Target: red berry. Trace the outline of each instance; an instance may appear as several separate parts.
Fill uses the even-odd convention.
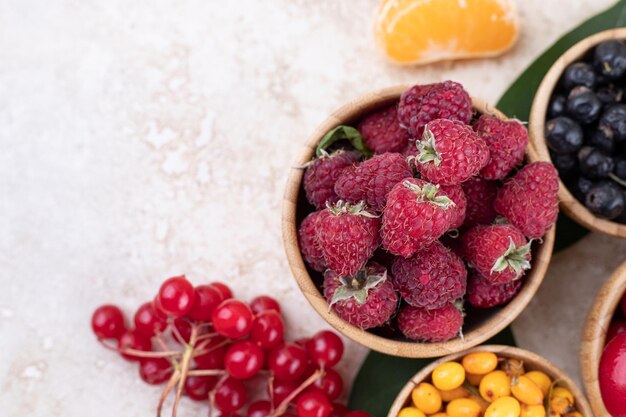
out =
[[[262,312],[257,316],[250,334],[250,339],[259,345],[263,349],[270,349],[277,346],[279,344],[284,340],[284,323],[279,313],[274,310],[269,310]]]
[[[418,252],[410,258],[397,257],[393,262],[392,269],[394,287],[399,291],[402,298],[411,306],[429,309],[440,308],[457,299],[461,298],[465,295],[467,283],[467,271],[461,258],[437,241],[428,247]]]
[[[240,338],[249,334],[253,326],[254,320],[253,314],[248,305],[240,301],[233,299],[227,299],[220,304],[213,312],[212,317],[212,321],[215,331],[222,336],[233,339]]]
[[[142,358],[140,361],[139,373],[142,380],[147,383],[153,385],[157,385],[169,380],[173,372],[173,368],[170,362],[163,358]]]
[[[476,271],[472,271],[468,280],[467,299],[471,306],[482,308],[489,308],[508,303],[512,299],[516,296],[522,286],[522,280],[517,280],[506,284],[498,285],[492,285]]]
[[[460,122],[443,119],[438,119],[428,123],[425,127],[423,137],[416,145],[418,150],[414,164],[425,180],[436,184],[449,185],[459,184],[478,174],[489,160],[489,149],[483,139],[468,126]]]
[[[598,373],[600,390],[605,407],[611,416],[618,417],[626,416],[626,333],[623,333],[613,338],[606,346],[601,356]]]
[[[325,368],[324,375],[316,380],[312,385],[307,388],[307,392],[319,392],[325,395],[330,401],[334,401],[340,396],[343,391],[344,384],[341,375],[332,368]]]
[[[559,201],[558,196],[559,182],[558,173],[552,164],[547,162],[535,162],[524,167],[514,176],[508,179],[499,191],[494,203],[495,211],[504,216],[526,236],[533,239],[541,238],[557,221]]]
[[[339,199],[334,190],[334,185],[342,170],[347,167],[358,161],[360,157],[359,153],[355,151],[349,151],[339,150],[330,154],[319,157],[313,160],[306,170],[303,177],[303,185],[308,201],[312,204],[319,210],[325,207],[327,202],[334,203]]]
[[[345,405],[338,403],[334,403],[332,405],[333,407],[333,411],[330,416],[331,417],[344,417],[350,410]]]
[[[280,404],[286,398],[297,388],[297,384],[293,382],[281,381],[273,380],[271,387],[272,388],[270,391],[270,387],[268,384],[268,395],[272,398],[273,396],[273,403],[276,405]]]
[[[224,363],[226,371],[234,378],[239,379],[249,379],[258,373],[262,366],[264,361],[264,355],[262,349],[252,342],[248,341],[237,341],[229,347],[224,358]]]
[[[306,348],[311,359],[324,368],[331,368],[339,362],[343,354],[344,348],[342,340],[334,333],[330,331],[325,330],[317,333],[306,343]]]
[[[478,177],[474,177],[463,183],[462,186],[467,202],[465,225],[470,226],[478,224],[488,225],[494,221],[497,215],[493,206],[498,190],[498,186],[497,182],[488,180]]]
[[[353,410],[354,411],[350,411],[344,415],[346,416],[344,417],[372,417],[372,415],[368,413],[363,411]]]
[[[607,331],[606,340],[605,338],[605,343],[609,343],[613,338],[619,334],[624,333],[626,333],[626,321],[620,320],[616,320],[611,322]]]
[[[450,229],[457,229],[463,225],[465,221],[467,205],[467,200],[463,188],[459,185],[442,185],[440,188],[455,204],[449,208],[450,212]]]
[[[192,309],[195,298],[195,294],[192,284],[183,276],[178,276],[167,279],[161,286],[158,295],[160,306],[165,312],[176,317],[180,317],[185,315]]]
[[[322,272],[328,267],[317,237],[317,233],[318,223],[320,215],[323,211],[317,211],[311,213],[304,218],[298,230],[298,240],[301,252],[304,259],[309,266],[316,271]]]
[[[136,331],[147,337],[151,337],[158,333],[161,333],[167,326],[167,318],[160,312],[155,309],[152,302],[146,302],[140,306],[135,314],[134,319],[135,327]]]
[[[335,192],[342,199],[354,204],[364,200],[373,210],[382,211],[386,203],[387,197],[394,185],[406,178],[411,178],[413,173],[405,157],[398,153],[384,153],[373,157],[359,164],[348,167],[342,171],[335,184]]]
[[[224,359],[227,348],[227,346],[220,346],[224,341],[223,337],[217,336],[210,340],[210,342],[201,350],[206,350],[207,352],[194,357],[195,362],[197,367],[203,369],[223,369],[224,365]]]
[[[140,360],[140,358],[131,354],[121,353],[122,350],[126,349],[130,349],[142,351],[151,351],[152,347],[150,339],[133,330],[127,330],[118,338],[118,347],[122,356],[126,359],[131,361],[135,361]]]
[[[215,406],[224,413],[235,412],[242,408],[246,404],[248,396],[247,389],[242,381],[232,378],[228,378],[217,386],[215,393]]]
[[[309,358],[306,350],[300,346],[290,343],[273,349],[269,354],[268,359],[268,367],[273,373],[276,380],[280,381],[295,382],[304,376],[308,368]]]
[[[117,338],[125,331],[124,318],[123,314],[117,305],[104,305],[97,308],[93,313],[91,323],[92,329],[96,336],[102,339]]]
[[[317,231],[317,238],[321,249],[329,268],[341,276],[351,277],[357,273],[372,256],[380,241],[379,235],[380,219],[372,213],[367,210],[363,202],[353,205],[340,201],[334,205],[330,206],[320,214]]]
[[[223,301],[224,300],[232,298],[233,298],[233,294],[231,290],[226,284],[219,282],[212,282],[210,285],[214,287],[221,293]]]
[[[381,154],[387,152],[402,152],[408,144],[409,140],[409,135],[407,131],[400,126],[397,116],[398,105],[395,104],[384,109],[372,113],[366,116],[358,125],[358,130],[361,134],[367,147],[376,154]]]
[[[247,412],[247,417],[267,417],[270,413],[272,409],[271,402],[264,400],[260,400],[254,402],[249,405]]]
[[[296,406],[297,413],[299,417],[329,417],[332,411],[332,406],[328,399],[322,394],[318,392],[306,392],[299,396]]]
[[[442,308],[429,310],[407,305],[401,309],[398,315],[398,328],[408,339],[432,342],[444,342],[452,339],[458,335],[461,329],[463,322],[463,315],[453,304],[449,304]]]
[[[280,314],[281,310],[278,301],[271,297],[266,295],[262,295],[254,298],[250,303],[250,307],[252,311],[255,315],[259,315],[261,313],[269,310],[273,310]]]
[[[209,397],[209,393],[215,386],[218,380],[217,376],[188,376],[184,384],[184,393],[188,396],[193,400],[198,401],[207,401]]]
[[[194,288],[195,297],[195,301],[191,310],[186,315],[191,319],[197,321],[210,321],[213,310],[222,302],[223,298],[221,291],[214,286],[210,285],[201,285]]]
[[[191,325],[185,318],[178,318],[174,320],[174,326],[181,336],[184,342],[187,343],[190,341],[191,333],[192,332]],[[178,338],[174,338],[175,342],[182,343]]]

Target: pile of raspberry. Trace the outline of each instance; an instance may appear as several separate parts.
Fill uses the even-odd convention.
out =
[[[92,315],[92,330],[104,346],[119,353],[126,360],[138,363],[140,378],[148,384],[166,384],[156,410],[161,415],[164,402],[170,393],[175,397],[171,416],[175,416],[182,396],[209,404],[209,415],[224,417],[295,417],[371,417],[367,412],[349,411],[346,406],[337,402],[343,391],[344,384],[341,375],[332,368],[341,360],[344,349],[341,339],[333,332],[321,331],[309,338],[288,342],[284,337],[285,327],[279,303],[269,296],[258,296],[248,303],[235,299],[229,287],[219,282],[194,287],[184,276],[176,276],[163,282],[154,300],[142,304],[135,313],[132,325],[128,327],[123,312],[115,305],[109,304],[98,307]],[[261,394],[252,390],[261,386],[265,388]]]
[[[325,136],[316,150],[316,157],[305,168],[303,186],[311,211],[299,224],[299,243],[302,254],[331,308],[342,319],[355,326],[389,335],[427,342],[442,342],[460,336],[464,320],[464,305],[469,304],[468,315],[474,310],[505,305],[521,290],[525,273],[531,266],[532,242],[543,237],[556,221],[558,212],[558,175],[551,163],[540,162],[523,165],[529,133],[519,120],[501,120],[489,114],[474,114],[470,97],[460,84],[451,81],[414,86],[403,93],[398,103],[364,116],[355,127],[339,126]]]

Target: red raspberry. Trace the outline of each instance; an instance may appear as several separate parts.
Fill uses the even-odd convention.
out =
[[[379,232],[380,222],[379,218],[367,211],[363,202],[354,205],[340,201],[334,205],[330,206],[319,215],[318,226],[316,235],[325,260],[329,268],[336,272],[339,276],[351,277],[359,271],[372,256],[379,243]]]
[[[444,342],[452,339],[460,333],[463,322],[463,314],[454,305],[450,303],[441,308],[429,310],[408,305],[402,308],[399,313],[397,320],[399,329],[406,337],[410,339],[431,342]]]
[[[530,248],[531,244],[517,228],[508,224],[496,224],[498,225],[486,226],[478,225],[467,231],[462,238],[463,252],[468,263],[475,268],[492,285],[504,285],[521,278],[525,270],[530,268],[531,252]]]
[[[344,278],[339,276],[333,271],[327,270],[324,275],[324,296],[338,316],[349,323],[364,330],[380,326],[387,323],[396,310],[398,298],[386,269],[382,266],[374,262],[370,262],[365,268],[352,278]],[[335,293],[338,288],[342,288],[341,295]]]
[[[355,166],[348,167],[342,171],[335,184],[335,192],[339,197],[352,203],[356,203],[363,200],[374,210],[381,211],[385,205],[387,196],[395,184],[406,178],[412,177],[413,173],[404,156],[398,153],[384,153],[373,157]]]
[[[470,97],[461,84],[451,81],[424,85],[417,85],[404,92],[401,97],[398,109],[398,119],[401,125],[407,128],[413,138],[421,137],[424,126],[429,122],[436,119],[443,119],[456,120],[468,125],[472,117],[472,103]]]
[[[342,170],[347,167],[357,162],[360,158],[360,154],[356,151],[350,151],[338,150],[329,155],[325,155],[314,160],[307,168],[304,174],[303,180],[303,184],[308,201],[315,206],[318,210],[324,208],[327,202],[334,203],[339,199],[334,190],[334,185]]]
[[[456,204],[450,208],[451,212],[451,219],[449,229],[456,229],[462,226],[465,221],[467,205],[467,200],[463,188],[459,185],[443,185],[439,188]]]
[[[465,294],[467,282],[467,271],[461,258],[437,241],[427,248],[420,251],[408,259],[397,257],[392,264],[392,269],[394,287],[399,291],[402,298],[409,304],[415,307],[434,309],[443,307],[451,301],[461,298]]]
[[[474,129],[486,142],[490,151],[490,160],[480,173],[483,178],[493,180],[505,178],[511,170],[522,162],[529,139],[527,130],[522,123],[517,120],[501,120],[496,117],[485,114],[480,117],[474,125]]]
[[[443,119],[438,119],[428,123],[425,127],[422,140],[416,143],[418,151],[414,163],[424,179],[434,183],[445,185],[459,184],[478,174],[489,160],[489,150],[484,140],[469,127],[460,122]]]
[[[317,211],[309,214],[302,222],[298,231],[298,238],[300,249],[304,259],[311,268],[317,271],[321,272],[326,269],[327,265],[317,238],[316,233],[318,226],[318,222],[322,211]]]
[[[472,306],[480,308],[488,308],[506,304],[517,295],[522,286],[522,280],[518,280],[502,285],[491,285],[479,272],[472,271],[468,279],[467,296],[468,301]]]
[[[406,147],[409,141],[409,135],[407,131],[399,125],[397,115],[398,105],[395,104],[384,109],[373,113],[365,117],[358,125],[358,130],[361,134],[368,148],[376,154],[388,152],[402,152]]]
[[[494,204],[495,211],[504,216],[523,233],[529,238],[534,239],[540,238],[555,224],[558,214],[558,197],[559,181],[557,171],[551,163],[545,162],[535,162],[524,167],[514,176],[506,181],[499,191]]]
[[[474,177],[462,184],[467,202],[465,225],[470,226],[477,224],[491,224],[495,219],[497,215],[493,207],[493,203],[496,197],[498,190],[498,185],[495,181],[491,181],[478,177]]]
[[[439,187],[419,179],[407,179],[395,185],[389,194],[383,214],[381,233],[384,248],[395,255],[409,257],[418,250],[429,245],[436,240],[449,229],[454,203]]]

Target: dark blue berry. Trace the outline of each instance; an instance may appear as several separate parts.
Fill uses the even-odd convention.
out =
[[[611,132],[614,140],[619,141],[626,140],[626,105],[622,104],[617,104],[607,107],[601,116],[598,124],[599,128],[604,129]]]
[[[565,114],[566,108],[566,104],[567,100],[565,96],[560,94],[552,97],[549,104],[548,111],[548,116],[551,118],[557,117]]]
[[[561,116],[550,120],[546,123],[544,135],[545,135],[548,147],[554,152],[559,154],[572,153],[578,151],[583,144],[584,140],[583,129],[573,120],[565,116]]]
[[[614,86],[613,84],[609,84],[609,85],[601,87],[596,90],[596,95],[600,101],[604,105],[610,105],[618,103],[622,100],[623,94],[623,90]]]
[[[610,40],[600,43],[596,48],[594,54],[594,67],[599,74],[603,75],[609,79],[619,79],[626,71],[626,44],[618,40]]]
[[[574,173],[578,163],[578,160],[575,154],[557,154],[551,152],[551,158],[552,162],[558,171],[561,176],[566,176],[570,175]]]
[[[587,143],[591,146],[595,147],[610,155],[614,153],[616,146],[612,136],[612,132],[605,129],[600,128],[598,129],[594,129],[587,132],[586,137]]]
[[[569,115],[582,124],[589,124],[595,121],[600,115],[602,108],[602,104],[593,91],[592,91],[586,87],[580,86],[574,88],[570,93],[567,100],[567,111]]]
[[[593,181],[583,176],[579,176],[579,177],[571,179],[567,181],[568,188],[574,195],[578,200],[584,203],[586,195],[591,188],[594,184]]]
[[[585,201],[585,206],[592,212],[599,216],[609,219],[613,219],[621,215],[624,210],[626,204],[623,191],[618,185],[610,181],[603,181],[591,187],[586,196]]]
[[[579,166],[582,173],[590,178],[606,178],[612,172],[614,165],[614,161],[612,157],[604,153],[598,149],[586,146],[579,150],[578,154]]]
[[[577,62],[568,66],[565,70],[562,77],[563,86],[567,91],[577,86],[584,86],[591,89],[594,88],[596,81],[596,75],[591,65],[583,62]]]
[[[615,165],[614,167],[613,174],[620,180],[624,183],[626,183],[626,159],[624,158],[620,158],[615,161]]]

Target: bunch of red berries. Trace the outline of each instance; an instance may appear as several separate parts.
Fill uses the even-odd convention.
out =
[[[102,305],[92,315],[92,329],[103,345],[120,353],[124,359],[139,362],[139,376],[148,384],[166,384],[157,409],[160,416],[164,401],[170,392],[175,391],[173,417],[183,395],[197,401],[206,401],[212,410],[219,410],[221,416],[239,417],[238,413],[248,404],[246,417],[276,417],[286,415],[308,417],[370,417],[367,413],[349,410],[343,405],[335,402],[342,393],[344,384],[341,375],[333,369],[342,357],[344,348],[341,339],[331,331],[320,331],[310,338],[289,342],[284,339],[284,323],[279,303],[269,296],[258,296],[248,303],[235,299],[227,286],[218,282],[194,287],[183,275],[165,280],[155,299],[140,306],[134,316],[134,327],[127,327],[122,311],[116,305]],[[266,379],[267,399],[250,402],[248,382],[258,378]],[[108,340],[116,340],[116,345],[109,344]]]
[[[543,161],[522,166],[529,137],[526,128],[517,120],[504,120],[489,114],[474,114],[470,96],[459,83],[447,82],[414,86],[403,93],[399,101],[386,108],[367,114],[355,127],[339,126],[327,133],[318,145],[315,159],[307,164],[303,179],[303,187],[308,201],[315,208],[299,225],[299,245],[304,259],[312,270],[324,273],[319,283],[328,302],[337,315],[352,325],[365,329],[390,325],[409,339],[434,342],[446,341],[460,334],[464,318],[462,307],[464,299],[474,308],[490,308],[508,303],[521,289],[523,276],[530,267],[532,240],[541,238],[555,223],[558,212],[558,177],[554,166]]]

